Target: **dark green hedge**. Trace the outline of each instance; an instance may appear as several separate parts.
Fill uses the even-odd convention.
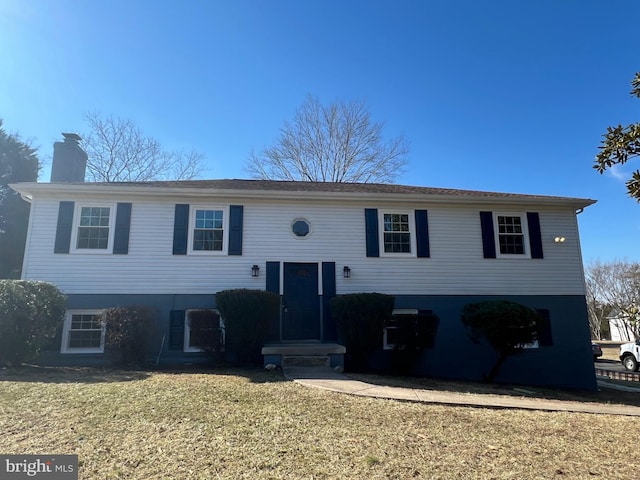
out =
[[[44,346],[53,339],[64,320],[66,297],[53,285],[45,282],[12,280],[0,280],[0,365],[16,365],[36,358]]]
[[[339,295],[333,298],[330,303],[332,315],[337,325],[339,342],[347,348],[347,367],[353,369],[366,369],[371,354],[382,347],[384,327],[386,320],[391,317],[394,305],[394,296],[376,293],[357,293],[353,294]]]
[[[235,289],[222,291],[216,294],[216,303],[225,325],[225,350],[229,357],[233,358],[240,363],[246,363],[259,362],[261,358],[261,349],[266,339],[270,326],[277,321],[280,305],[280,298],[278,294],[261,290]]]

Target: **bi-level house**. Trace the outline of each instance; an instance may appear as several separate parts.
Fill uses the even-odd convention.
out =
[[[83,183],[86,156],[77,143],[77,136],[67,134],[64,142],[56,142],[51,183],[24,183],[12,185],[32,205],[22,278],[47,281],[59,287],[68,297],[68,311],[56,352],[48,352],[47,361],[78,364],[101,361],[105,336],[94,316],[111,306],[150,305],[158,312],[154,351],[148,353],[159,361],[191,361],[199,348],[192,344],[185,316],[190,309],[216,309],[216,291],[237,288],[262,289],[280,293],[282,306],[276,344],[331,345],[335,354],[336,330],[328,304],[333,295],[360,292],[379,292],[394,295],[396,308],[404,314],[432,310],[440,319],[433,346],[423,353],[419,369],[422,374],[444,377],[479,379],[494,359],[490,348],[470,342],[459,316],[466,303],[490,299],[511,299],[545,312],[549,320],[537,343],[504,365],[500,381],[595,389],[595,380],[589,336],[577,215],[594,200],[397,185],[241,180],[158,181],[126,183]]]

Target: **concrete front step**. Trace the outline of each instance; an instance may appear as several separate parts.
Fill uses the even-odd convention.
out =
[[[289,343],[267,344],[262,348],[262,352],[265,366],[270,365],[282,366],[286,365],[295,366],[328,366],[332,368],[344,366],[344,354],[346,350],[344,346],[333,343]]]
[[[330,360],[328,356],[282,356],[281,362],[283,368],[289,366],[330,366]]]

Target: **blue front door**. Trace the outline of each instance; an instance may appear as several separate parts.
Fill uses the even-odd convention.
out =
[[[318,285],[318,263],[284,263],[284,281],[282,327],[282,340],[321,340],[320,315],[320,301]]]

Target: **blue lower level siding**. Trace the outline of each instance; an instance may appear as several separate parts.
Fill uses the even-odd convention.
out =
[[[421,355],[415,370],[415,374],[454,379],[482,380],[495,361],[495,353],[487,344],[476,344],[471,341],[460,319],[461,310],[467,303],[499,299],[515,301],[536,309],[545,309],[549,311],[553,345],[526,350],[505,362],[497,379],[501,383],[563,387],[593,390],[597,389],[591,350],[586,305],[584,296],[428,296],[397,295],[395,308],[410,308],[433,311],[440,319],[433,347],[425,350]],[[216,307],[215,295],[90,295],[70,294],[67,303],[68,309],[97,309],[138,305],[150,306],[156,309],[157,326],[152,334],[152,349],[149,353],[149,359],[162,365],[196,362],[206,360],[206,355],[172,351],[167,348],[171,310],[180,310]],[[51,364],[77,364],[93,365],[101,361],[101,355],[59,354],[60,344],[53,346],[57,350],[45,352],[41,361]],[[380,350],[372,361],[382,368],[388,362],[390,352]]]
[[[497,378],[496,382],[593,390],[597,390],[590,340],[586,303],[584,296],[397,296],[395,308],[415,308],[432,310],[440,319],[439,325],[433,348],[425,350],[415,372],[424,375],[456,379],[482,380],[496,360],[494,350],[487,344],[476,344],[470,341],[466,330],[460,319],[462,308],[468,303],[491,300],[509,300],[537,309],[547,309],[549,313],[553,345],[526,350],[506,360]]]

